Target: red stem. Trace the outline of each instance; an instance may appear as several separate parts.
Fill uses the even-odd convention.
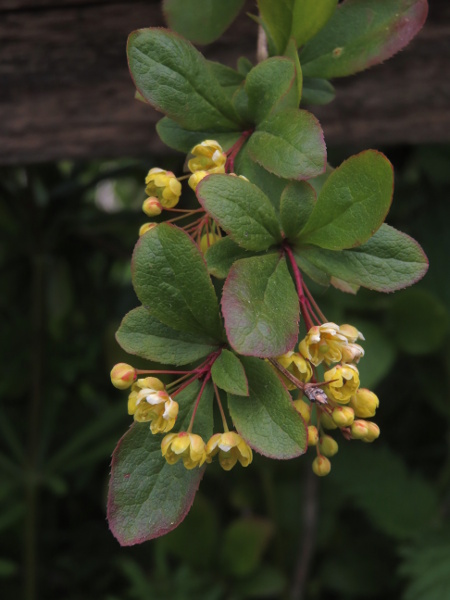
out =
[[[225,166],[225,171],[228,173],[234,173],[234,161],[237,155],[248,137],[252,134],[253,130],[248,130],[241,133],[240,137],[227,152],[227,160]]]
[[[211,376],[210,370],[206,375],[201,387],[200,391],[197,397],[194,407],[192,415],[187,432],[190,433],[192,432],[193,425],[198,407],[201,398],[205,387],[207,382]]]
[[[303,283],[301,274],[299,269],[296,263],[292,250],[288,244],[284,244],[284,250],[288,257],[292,267],[294,275],[294,279],[296,284],[301,310],[305,320],[305,324],[308,331],[314,326],[309,313],[310,311],[309,303],[304,293]]]

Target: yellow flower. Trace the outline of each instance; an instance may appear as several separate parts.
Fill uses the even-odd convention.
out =
[[[351,338],[360,333],[354,328],[349,331],[352,326],[347,325],[339,326],[334,323],[325,323],[319,326],[313,326],[308,332],[304,339],[300,342],[299,347],[301,354],[316,366],[324,362],[328,365],[334,362],[356,362],[364,355],[364,351],[362,347],[349,341],[349,337]],[[355,334],[350,337],[350,333]],[[341,332],[341,327],[344,328]]]
[[[318,428],[313,425],[311,425],[307,427],[307,440],[308,446],[316,446],[318,442],[319,438]]]
[[[148,173],[145,180],[146,185],[146,192],[150,198],[155,198],[159,201],[163,208],[173,208],[178,203],[181,193],[182,188],[180,183],[172,172],[157,168],[152,168]]]
[[[188,184],[191,188],[194,192],[195,191],[198,184],[210,173],[207,171],[202,170],[194,173],[189,177]]]
[[[361,417],[366,418],[374,416],[379,405],[379,400],[377,396],[371,391],[367,389],[364,388],[357,390],[356,394],[351,397],[350,401],[350,405],[354,410],[357,417]]]
[[[240,435],[234,432],[217,433],[211,437],[206,446],[207,462],[211,462],[211,460],[218,452],[219,456],[219,462],[222,468],[227,471],[231,470],[235,465],[238,460],[243,467],[247,467],[252,461],[253,456],[251,448],[247,444]]]
[[[348,339],[349,343],[354,343],[358,339],[364,340],[365,339],[362,333],[357,330],[354,326],[348,324],[344,324],[339,327],[339,332],[343,335]]]
[[[350,402],[351,396],[355,394],[360,384],[358,369],[353,364],[345,364],[343,365],[338,365],[324,373],[324,380],[329,383],[324,388],[327,395],[331,400],[339,404],[346,404]]]
[[[319,439],[319,448],[322,454],[327,457],[331,457],[335,455],[338,451],[338,445],[336,441],[331,436],[324,434]]]
[[[199,435],[186,432],[181,432],[177,434],[173,433],[165,436],[162,441],[161,448],[162,455],[166,460],[168,464],[174,464],[181,459],[186,469],[191,470],[198,466],[201,467],[206,460],[205,443]]]
[[[209,173],[224,173],[225,171],[226,155],[217,141],[213,140],[206,140],[192,148],[191,153],[195,156],[188,161],[188,168],[193,173],[200,171],[206,171]]]
[[[170,431],[174,426],[178,413],[178,403],[172,400],[168,394],[164,389],[163,383],[157,378],[150,377],[138,380],[133,386],[128,401],[128,410],[129,414],[134,415],[134,419],[139,422],[151,422],[150,426],[152,433],[164,433]]]
[[[113,368],[110,375],[112,384],[117,388],[123,390],[128,388],[132,385],[136,378],[136,369],[129,365],[125,363],[117,363]]]
[[[301,354],[291,351],[276,358],[277,361],[295,377],[302,382],[306,383],[310,381],[312,377],[312,369],[310,364]],[[293,390],[297,387],[287,378],[283,374],[276,370],[277,374],[282,380],[288,390]]]
[[[354,411],[351,407],[347,406],[339,406],[335,407],[332,413],[332,419],[334,423],[340,427],[347,427],[351,426],[354,420],[355,415]]]
[[[377,424],[372,422],[367,422],[367,426],[368,430],[366,435],[361,439],[363,440],[361,441],[370,443],[372,442],[379,437],[380,433],[380,430]]]

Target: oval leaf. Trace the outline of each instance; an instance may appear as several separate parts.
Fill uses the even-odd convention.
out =
[[[163,117],[156,125],[157,132],[161,140],[169,147],[184,153],[189,153],[194,146],[207,139],[214,139],[220,144],[225,151],[229,149],[239,138],[241,134],[240,132],[221,133],[214,131],[191,131],[183,128],[173,120],[167,117]]]
[[[237,16],[242,8],[245,0],[228,0],[225,2],[217,2],[217,0],[164,0],[163,5],[163,10],[167,21],[170,28],[179,33],[191,41],[196,44],[208,44],[218,39],[231,24]]]
[[[223,289],[222,306],[228,340],[235,351],[243,355],[266,357],[278,356],[292,349],[297,341],[299,317],[299,305],[297,293],[287,267],[285,259],[278,254],[269,254],[262,256],[239,260],[233,266]]]
[[[267,362],[254,358],[242,357],[242,361],[247,375],[249,387],[249,396],[245,398],[236,395],[228,394],[228,401],[229,410],[234,424],[240,434],[250,446],[258,452],[269,457],[279,459],[288,459],[296,457],[305,452],[307,443],[306,427],[304,421],[294,407],[290,396],[271,366]]]
[[[197,187],[196,192],[199,202],[221,227],[244,249],[257,251],[266,249],[282,240],[280,228],[275,211],[269,200],[257,186],[245,180],[235,176],[223,174],[214,174],[203,179]]]
[[[288,240],[295,240],[301,230],[307,222],[314,208],[316,201],[316,193],[313,187],[305,181],[299,182],[291,182],[285,189],[282,194],[280,204],[280,217],[283,230]]]
[[[248,384],[246,375],[242,364],[238,357],[228,350],[224,349],[214,363],[211,369],[211,375],[213,380],[216,385],[227,392],[242,396],[248,396]]]
[[[161,224],[142,236],[136,245],[133,255],[132,270],[133,284],[138,298],[149,312],[164,324],[177,330],[209,337],[221,341],[223,333],[216,296],[203,257],[192,239],[183,231],[171,225]]]
[[[259,124],[247,143],[247,149],[250,157],[270,172],[280,177],[301,180],[317,176],[324,172],[326,165],[326,149],[322,130],[318,121],[312,114],[304,110],[286,109],[268,118]]]
[[[213,76],[204,58],[188,41],[169,31],[159,28],[150,28],[134,31],[128,38],[127,52],[130,71],[137,89],[144,98],[156,109],[164,113],[184,128],[196,131],[212,130],[222,132],[236,129],[237,116],[219,83]]]
[[[427,0],[347,0],[340,4],[327,24],[301,51],[300,58],[304,75],[309,77],[330,78],[347,76],[385,61],[407,45],[422,27],[426,19],[428,8]]]
[[[390,226],[383,224],[374,236],[365,244],[353,249],[337,252],[316,248],[298,248],[296,254],[303,257],[315,266],[329,275],[334,276],[347,282],[381,292],[392,292],[406,287],[413,284],[423,277],[428,268],[428,261],[421,247],[414,239]]]
[[[356,246],[365,242],[376,232],[383,222],[389,210],[392,199],[394,180],[392,165],[382,153],[374,150],[367,150],[346,160],[332,172],[321,189],[315,206],[307,223],[297,238],[303,243],[316,245],[331,250],[339,250]]]
[[[221,279],[225,279],[234,263],[239,259],[251,257],[253,253],[242,248],[231,239],[232,238],[228,236],[220,239],[207,249],[205,256],[209,272],[215,277]]]
[[[152,315],[143,307],[139,307],[126,314],[116,334],[116,338],[120,346],[127,352],[149,360],[159,362],[163,364],[184,365],[195,361],[217,350],[218,346],[204,336],[177,331],[162,323]]]
[[[121,545],[126,546],[137,544],[163,535],[176,528],[182,521],[191,507],[205,468],[188,470],[180,462],[170,466],[161,455],[161,436],[152,434],[147,423],[134,423],[128,431],[121,439],[113,453],[108,501],[108,518],[110,529]],[[209,382],[203,392],[195,422],[195,432],[207,440],[212,434],[213,423],[212,406],[213,388]],[[176,396],[180,409],[177,422],[180,431],[187,429],[194,402],[200,390],[200,384],[197,380]]]

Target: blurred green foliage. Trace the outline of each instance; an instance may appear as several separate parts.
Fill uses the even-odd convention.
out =
[[[383,437],[370,447],[341,440],[331,475],[320,481],[310,476],[311,456],[280,463],[257,456],[251,468],[224,473],[217,465],[209,466],[194,507],[182,525],[168,536],[135,548],[120,548],[108,530],[104,516],[110,453],[130,422],[126,412],[126,397],[109,384],[109,369],[124,356],[113,337],[122,315],[138,304],[130,284],[130,256],[142,221],[143,179],[153,160],[49,165],[0,169],[1,368],[0,389],[0,588],[3,599],[16,597],[53,599],[158,600],[239,600],[247,598],[294,598],[337,600],[372,598],[415,600],[450,599],[450,523],[450,441],[449,274],[450,238],[446,233],[450,212],[447,196],[450,192],[450,146],[427,146],[386,149],[396,168],[396,194],[388,222],[410,234],[422,244],[430,260],[430,271],[418,286],[389,296],[361,290],[355,297],[330,289],[318,299],[329,320],[355,323],[366,335],[366,356],[361,363],[362,386],[374,388],[382,401],[377,417]],[[166,167],[181,172],[182,164],[175,159]],[[337,164],[345,156],[336,154],[330,160]]]

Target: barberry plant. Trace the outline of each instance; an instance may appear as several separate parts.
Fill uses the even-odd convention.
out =
[[[384,223],[392,201],[394,177],[391,162],[377,150],[363,151],[335,167],[328,164],[322,129],[317,119],[303,105],[325,104],[335,97],[330,79],[350,75],[385,60],[404,47],[423,25],[427,11],[427,0],[321,0],[258,0],[260,36],[259,63],[240,58],[237,70],[206,60],[188,39],[168,29],[152,28],[133,31],[128,40],[128,59],[138,98],[165,114],[156,127],[160,138],[170,147],[186,154],[186,173],[176,174],[153,165],[145,180],[147,196],[142,209],[149,218],[168,215],[164,222],[144,222],[133,254],[132,281],[141,305],[124,317],[116,338],[126,352],[170,368],[144,370],[120,362],[110,372],[113,385],[128,392],[128,411],[135,421],[120,441],[113,455],[108,511],[110,527],[121,544],[130,545],[157,537],[174,529],[188,513],[207,464],[216,459],[224,470],[251,465],[254,452],[282,461],[300,456],[311,446],[313,472],[320,477],[328,474],[340,439],[373,442],[381,432],[372,420],[379,403],[377,395],[361,386],[357,363],[364,358],[364,334],[351,324],[330,323],[320,308],[313,291],[330,285],[354,295],[360,287],[389,293],[412,284],[425,274],[428,260],[415,240]],[[208,43],[220,35],[238,13],[244,2],[189,1],[203,7],[201,20],[196,22],[185,2],[174,0],[165,3],[169,25],[195,42]],[[191,188],[199,201],[194,209],[181,207]],[[220,413],[221,427],[213,431],[213,403]],[[160,379],[161,375],[174,376],[166,386]]]

